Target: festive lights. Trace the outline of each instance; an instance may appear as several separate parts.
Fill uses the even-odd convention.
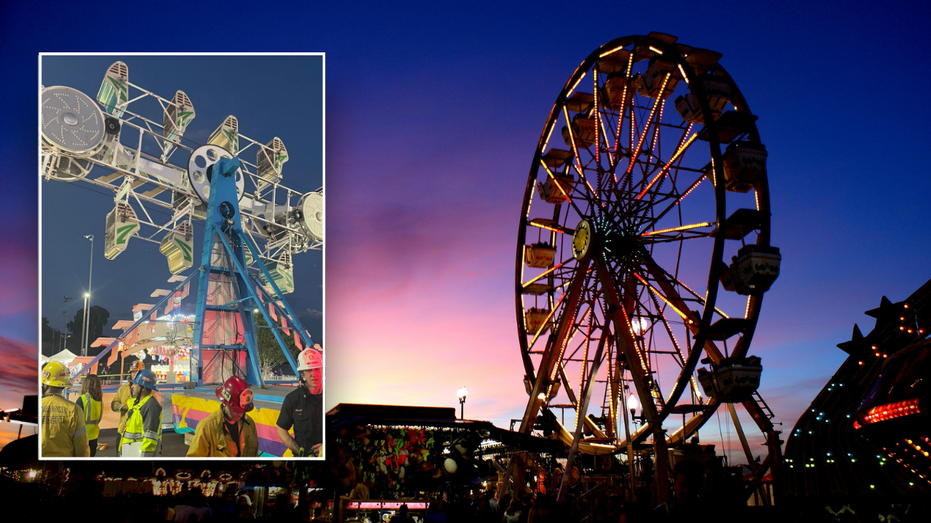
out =
[[[921,413],[917,398],[886,404],[874,407],[870,409],[864,418],[864,425]]]

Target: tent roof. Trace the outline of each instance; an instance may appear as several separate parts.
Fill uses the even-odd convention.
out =
[[[67,364],[73,361],[77,356],[77,355],[66,349],[48,358],[51,361],[56,361]]]

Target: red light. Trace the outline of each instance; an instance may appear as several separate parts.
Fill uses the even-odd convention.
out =
[[[909,400],[891,403],[874,407],[870,409],[864,419],[864,424],[869,424],[920,413],[917,397]]]

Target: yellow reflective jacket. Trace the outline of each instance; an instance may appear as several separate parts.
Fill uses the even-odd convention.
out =
[[[81,406],[84,411],[84,421],[87,432],[87,436],[89,440],[96,440],[99,436],[99,423],[102,417],[102,407],[101,402],[93,399],[88,393],[81,395],[82,404]]]
[[[123,406],[127,405],[128,401],[131,397],[130,383],[126,383],[120,386],[113,399],[111,402],[111,410],[115,412],[120,412]],[[128,412],[121,412],[121,414],[118,427],[127,421],[128,416]]]
[[[256,424],[246,413],[241,419],[238,447],[230,435],[226,430],[222,410],[217,410],[199,422],[196,427],[194,436],[187,453],[187,457],[257,457],[259,453],[258,447],[259,443]]]
[[[42,457],[89,457],[90,453],[88,443],[88,439],[84,423],[84,414],[80,407],[56,394],[47,394],[42,399],[42,416],[41,420],[42,440]]]
[[[150,394],[137,403],[133,397],[128,402],[128,418],[120,441],[121,453],[124,444],[137,441],[142,441],[141,453],[143,457],[155,457],[161,455],[161,406],[155,398]]]

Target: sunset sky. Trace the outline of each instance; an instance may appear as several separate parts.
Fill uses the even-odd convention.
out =
[[[36,96],[38,51],[301,51],[326,53],[326,156],[325,345],[327,353],[327,408],[342,402],[457,406],[456,389],[467,385],[466,418],[490,420],[500,427],[521,416],[525,405],[514,305],[514,263],[521,199],[534,149],[554,100],[571,73],[595,48],[616,37],[658,31],[678,36],[681,43],[715,50],[749,102],[767,151],[772,213],[772,242],[783,255],[781,275],[766,296],[750,352],[763,358],[762,394],[787,432],[846,356],[835,344],[848,340],[855,322],[867,333],[874,322],[862,312],[877,306],[882,295],[900,301],[931,277],[928,198],[931,182],[923,151],[928,137],[928,46],[922,42],[925,22],[900,3],[782,2],[772,9],[740,2],[637,4],[536,2],[524,7],[500,3],[462,5],[447,11],[430,2],[402,8],[387,4],[363,8],[248,8],[249,12],[187,6],[186,15],[132,13],[125,5],[109,26],[90,11],[75,20],[73,10],[43,8],[41,30],[16,24],[0,38],[10,77],[3,82],[8,106],[0,130],[5,222],[2,273],[6,282],[0,325],[4,351],[0,408],[18,407],[31,379],[7,381],[36,358],[22,346],[37,346],[37,265]],[[74,239],[76,281],[86,281],[86,241]],[[96,255],[94,281],[123,268]],[[6,20],[30,21],[35,13],[15,6]],[[718,424],[712,420],[702,432],[703,441],[718,439]],[[172,26],[207,21],[174,39]],[[294,158],[302,146],[284,140]],[[200,119],[193,124],[212,128],[218,124]],[[194,79],[171,88],[188,90]],[[254,79],[263,70],[238,73]],[[164,75],[191,76],[189,70]],[[146,296],[124,298],[134,304]]]

